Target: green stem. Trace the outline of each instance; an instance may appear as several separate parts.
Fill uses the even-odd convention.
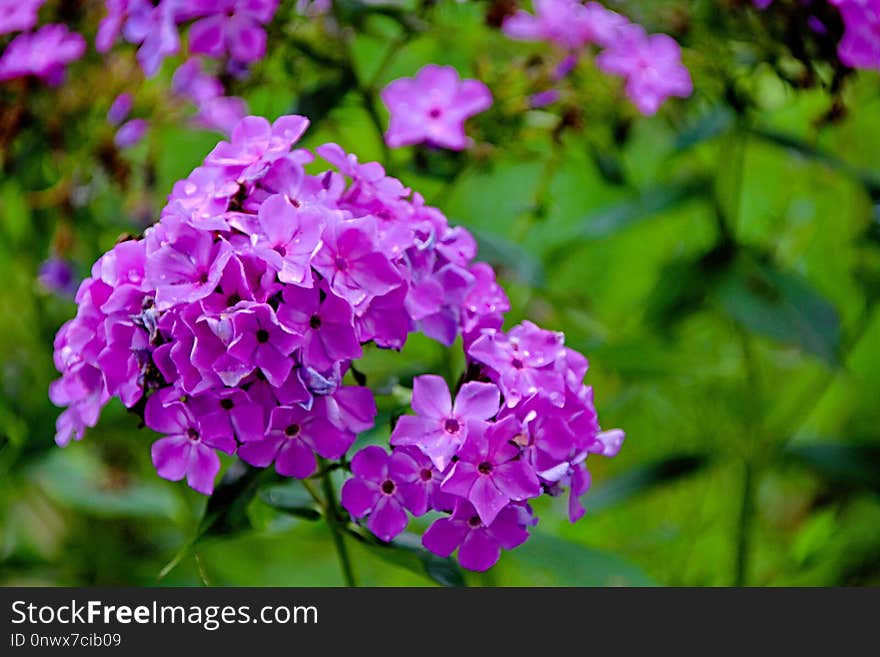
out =
[[[326,502],[325,511],[325,517],[332,534],[334,544],[339,560],[344,580],[347,586],[353,587],[357,586],[349,555],[344,537],[344,526],[339,514],[339,508],[337,503],[330,472],[326,472],[322,478],[322,485]]]
[[[752,513],[754,489],[754,474],[752,465],[747,460],[743,465],[743,477],[741,498],[736,538],[736,556],[733,586],[745,586],[748,572],[748,565],[750,546]]]

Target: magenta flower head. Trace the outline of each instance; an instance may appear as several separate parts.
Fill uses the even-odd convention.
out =
[[[838,47],[838,56],[844,64],[856,68],[880,70],[880,0],[829,0],[838,7],[845,26],[844,35]]]
[[[0,3],[0,35],[18,31],[24,31],[29,30],[36,25],[38,18],[38,14],[40,7],[44,4],[45,0],[20,0],[8,1]]]
[[[681,48],[675,40],[664,34],[648,35],[639,25],[630,25],[618,31],[618,39],[610,44],[596,59],[597,66],[605,72],[625,78],[627,95],[641,113],[647,116],[654,115],[669,96],[687,97],[692,93],[693,87],[689,71],[681,64]]]
[[[534,524],[530,509],[525,506],[507,506],[499,512],[491,523],[484,523],[475,509],[469,502],[463,500],[458,503],[452,516],[436,520],[423,535],[422,542],[427,549],[440,556],[448,557],[458,548],[458,560],[465,568],[480,572],[487,570],[498,561],[502,549],[511,550],[528,540],[528,526]]]
[[[117,131],[114,137],[114,142],[118,148],[123,149],[131,147],[140,142],[149,127],[149,123],[143,119],[133,119],[123,124]]]
[[[189,34],[190,48],[192,52],[218,58],[228,53],[234,62],[249,63],[260,59],[264,56],[266,48],[266,35],[262,26],[271,21],[278,4],[277,0],[212,0],[203,11],[205,17],[198,20],[191,26]]]
[[[584,514],[580,498],[589,486],[588,457],[616,455],[624,433],[599,430],[591,389],[583,385],[587,359],[564,346],[564,335],[526,323],[501,332],[509,301],[488,265],[476,262],[476,240],[375,163],[363,162],[334,143],[308,150],[293,148],[309,123],[303,116],[284,116],[271,123],[261,117],[244,117],[191,174],[174,185],[158,220],[140,239],[125,240],[98,259],[76,293],[77,315],[61,327],[55,339],[54,363],[61,375],[48,390],[51,401],[64,409],[56,423],[56,442],[64,447],[97,423],[102,408],[114,397],[162,435],[151,447],[152,461],[159,475],[210,495],[221,467],[220,452],[286,477],[309,478],[324,460],[330,469],[352,472],[340,495],[349,515],[386,542],[403,532],[410,515],[441,514],[424,536],[424,547],[444,557],[456,551],[463,566],[480,571],[493,566],[501,552],[525,541],[535,521],[526,500],[569,493],[570,518]],[[355,384],[363,375],[355,363],[370,348],[400,350],[414,330],[449,346],[462,337],[467,364],[454,397],[443,378],[430,373],[413,379],[413,414],[400,417],[389,438],[393,451],[374,445],[345,458],[358,436],[374,427],[378,409],[370,389]],[[175,79],[184,95],[218,98],[197,68],[190,65]],[[132,0],[122,9],[127,17],[168,7]],[[207,15],[195,4],[172,14],[176,21]],[[316,153],[332,168],[312,171]]]
[[[613,39],[615,31],[628,22],[625,18],[595,2],[590,2],[586,6],[579,0],[534,0],[535,15],[520,10],[505,20],[502,29],[507,36],[513,39],[525,41],[545,41],[554,43],[563,49],[577,51],[592,42],[604,46]]]
[[[417,508],[423,508],[422,493],[418,485],[420,469],[416,461],[405,452],[395,451],[389,455],[383,448],[373,445],[364,448],[353,457],[351,464],[352,478],[346,481],[342,489],[342,504],[355,519],[368,516],[367,525],[371,532],[387,543],[401,533],[409,523],[406,509],[413,510],[413,501]]]
[[[0,81],[31,75],[36,76],[49,85],[56,86],[62,82],[66,65],[84,55],[86,43],[82,36],[69,30],[64,24],[52,24],[41,27],[37,32],[18,34],[7,47],[0,58]]]
[[[392,446],[412,446],[417,448],[430,459],[438,470],[444,471],[471,431],[479,432],[484,429],[485,421],[497,415],[500,403],[500,393],[496,385],[479,382],[470,382],[463,385],[453,405],[449,389],[442,377],[434,375],[424,375],[414,379],[412,404],[417,416],[404,415],[399,418],[390,439]]]
[[[429,64],[420,69],[414,78],[402,78],[392,82],[382,90],[381,97],[391,116],[388,130],[385,135],[386,143],[393,148],[422,143],[436,147],[454,150],[462,150],[468,146],[469,141],[465,133],[464,124],[468,118],[489,108],[492,103],[492,97],[487,87],[480,81],[469,79],[462,80],[454,67]]]

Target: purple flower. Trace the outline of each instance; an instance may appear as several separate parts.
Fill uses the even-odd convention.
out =
[[[230,142],[221,141],[205,159],[205,165],[224,167],[227,173],[236,176],[239,181],[247,181],[264,174],[271,164],[286,155],[308,126],[309,122],[304,116],[283,116],[271,124],[263,117],[250,116],[242,119],[233,130]]]
[[[363,354],[354,331],[351,307],[345,300],[316,288],[308,289],[289,286],[284,289],[283,301],[278,310],[278,321],[289,330],[302,334],[302,359],[305,364],[319,371],[327,370],[338,362],[359,357]]]
[[[64,24],[50,24],[42,27],[37,32],[18,34],[7,47],[0,58],[0,81],[31,75],[35,76],[54,87],[62,82],[66,65],[82,56],[85,51],[85,41],[82,36],[69,30]]]
[[[523,459],[521,449],[513,440],[520,432],[520,424],[513,418],[506,418],[489,426],[470,431],[466,440],[457,455],[458,459],[441,485],[441,491],[468,499],[473,505],[484,524],[490,525],[499,512],[512,501],[523,501],[540,495],[541,487],[533,468]]]
[[[512,39],[527,41],[546,41],[555,43],[566,50],[578,50],[590,42],[605,45],[612,39],[616,30],[628,22],[625,18],[595,2],[590,2],[585,7],[580,0],[534,0],[535,16],[522,10],[507,18],[503,24],[503,32]]]
[[[108,111],[107,118],[108,122],[113,125],[117,125],[124,121],[130,113],[133,105],[133,96],[127,92],[119,95],[115,98]]]
[[[356,219],[342,220],[330,224],[324,231],[322,248],[313,257],[312,266],[326,279],[332,291],[355,307],[377,296],[385,295],[402,283],[400,275],[380,250],[376,240],[376,222],[370,215]]]
[[[429,64],[420,69],[414,78],[398,78],[383,89],[381,96],[391,115],[388,131],[385,136],[386,143],[392,148],[421,143],[426,143],[432,146],[454,150],[464,150],[469,142],[464,129],[466,119],[489,108],[492,103],[491,93],[481,81],[469,79],[462,80],[454,67]]]
[[[238,454],[244,461],[258,467],[266,467],[274,462],[276,471],[281,475],[302,478],[310,477],[317,469],[316,453],[327,459],[338,459],[348,450],[355,438],[355,434],[337,427],[326,417],[317,412],[309,412],[298,406],[291,407],[279,406],[272,410],[265,435],[259,439],[245,442],[239,447]]]
[[[497,381],[505,398],[507,406],[512,407],[522,400],[540,392],[555,404],[561,406],[564,400],[565,383],[562,374],[553,366],[564,354],[564,336],[560,333],[542,330],[530,322],[526,321],[512,329],[507,335],[499,331],[488,330],[475,340],[468,350],[468,355],[474,360],[491,368],[491,374]]]
[[[647,35],[641,26],[629,25],[619,30],[617,39],[609,45],[596,59],[597,66],[604,72],[626,78],[626,94],[641,113],[647,116],[655,114],[664,101],[670,96],[687,97],[692,93],[693,87],[689,71],[681,64],[681,48],[675,40],[664,34]]]
[[[44,4],[45,0],[8,0],[0,4],[0,35],[18,31],[24,31],[29,30],[36,25],[38,18],[38,14],[40,7]]]
[[[211,130],[215,130],[227,135],[231,133],[241,120],[248,112],[248,105],[242,98],[229,96],[220,96],[203,101],[198,106],[198,111],[194,118],[194,122],[199,126]]]
[[[420,470],[417,463],[407,454],[397,451],[389,455],[383,448],[374,445],[363,448],[351,460],[351,470],[354,477],[346,481],[342,488],[341,503],[355,519],[369,515],[367,526],[371,532],[384,541],[390,541],[404,530],[408,522],[406,509],[410,507],[409,499],[414,495],[417,506],[421,504],[421,489],[416,487]]]
[[[252,399],[248,392],[235,388],[225,388],[218,391],[206,392],[191,398],[189,404],[198,418],[203,435],[208,439],[226,440],[238,438],[240,442],[258,440],[264,435],[266,423],[263,406]]]
[[[289,356],[302,342],[302,337],[286,328],[279,323],[271,306],[267,304],[256,304],[241,302],[231,316],[231,325],[234,336],[228,347],[228,354],[239,361],[253,367],[258,367],[273,386],[280,387],[289,375],[293,364]]]
[[[38,279],[41,285],[47,290],[60,296],[73,297],[78,286],[78,282],[75,277],[71,264],[67,261],[57,257],[51,257],[42,263],[39,269],[38,275]]]
[[[208,16],[197,21],[190,27],[189,38],[191,52],[218,58],[228,52],[234,62],[249,63],[264,57],[266,46],[266,35],[261,26],[270,22],[277,8],[278,0],[214,0],[210,3],[210,10],[206,12]]]
[[[475,571],[485,571],[495,564],[500,557],[501,549],[511,550],[524,542],[528,539],[527,525],[531,524],[530,511],[525,507],[508,506],[498,513],[491,524],[484,524],[472,505],[463,500],[458,503],[452,517],[437,519],[423,535],[422,542],[426,549],[442,557],[449,557],[458,547],[458,561],[465,568]]]
[[[462,386],[453,405],[449,389],[442,377],[434,375],[422,375],[413,380],[412,406],[417,416],[404,415],[399,418],[390,439],[393,446],[414,446],[421,450],[441,472],[446,469],[452,458],[472,431],[479,432],[487,420],[495,416],[499,409],[500,395],[498,388],[493,383],[469,382]]]
[[[830,0],[832,4],[837,5],[844,23],[845,29],[844,35],[838,47],[838,55],[841,61],[848,66],[865,69],[880,69],[880,0]]]
[[[216,476],[220,468],[220,461],[215,449],[232,454],[236,448],[233,438],[217,436],[210,438],[202,435],[200,425],[188,406],[178,401],[170,401],[174,396],[173,390],[168,389],[168,394],[155,394],[148,399],[144,417],[146,425],[156,431],[167,435],[153,443],[151,450],[153,464],[161,477],[173,481],[179,481],[185,477],[190,487],[206,495],[211,494]]]
[[[114,142],[118,148],[123,149],[131,147],[137,144],[143,137],[150,124],[145,119],[133,119],[123,124],[117,131],[114,137]]]
[[[206,297],[217,287],[224,268],[232,253],[230,245],[224,240],[215,242],[210,234],[187,227],[182,229],[172,242],[160,242],[160,246],[148,256],[146,271],[148,282],[156,288],[156,305],[161,311],[181,303],[190,303]]]
[[[180,42],[177,26],[177,17],[178,3],[174,0],[161,0],[156,6],[148,0],[129,0],[126,8],[127,18],[122,27],[123,36],[127,42],[140,45],[137,54],[137,59],[146,75],[151,77],[157,73],[165,57],[176,54],[179,50]],[[109,41],[116,40],[111,35],[118,19],[118,7],[114,7],[114,11],[108,11],[106,35],[99,34],[99,44],[102,48]]]
[[[447,473],[443,472],[436,468],[430,459],[418,449],[413,447],[402,447],[396,449],[394,453],[404,453],[414,460],[418,466],[418,476],[407,490],[407,507],[414,516],[420,516],[431,510],[447,512],[452,512],[459,497],[441,491],[441,484]]]
[[[255,253],[277,272],[279,281],[305,287],[312,287],[310,262],[313,254],[319,245],[323,228],[323,214],[317,207],[297,208],[284,196],[275,194],[269,197],[261,204],[258,214],[260,232],[250,235]]]

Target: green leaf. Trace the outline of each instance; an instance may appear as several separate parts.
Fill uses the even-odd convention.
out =
[[[843,161],[837,157],[801,140],[794,136],[788,135],[767,129],[755,128],[751,132],[754,136],[771,143],[794,152],[802,156],[822,163],[830,168],[845,174],[859,181],[874,199],[880,198],[880,173],[860,168]]]
[[[518,244],[497,235],[472,227],[468,229],[473,233],[479,244],[478,258],[487,262],[497,268],[503,268],[507,270],[520,282],[526,285],[539,288],[543,287],[546,277],[543,265],[537,257]]]
[[[806,280],[793,273],[781,270],[762,258],[744,256],[737,259],[733,266],[721,276],[715,290],[720,305],[729,316],[749,331],[785,343],[795,345],[833,365],[837,365],[840,336],[840,321],[835,308],[814,290]]]
[[[644,191],[634,196],[596,211],[580,219],[575,227],[554,249],[570,249],[571,240],[594,240],[608,236],[628,226],[679,206],[691,201],[705,196],[711,189],[711,182],[703,177],[676,183],[666,183]]]
[[[90,450],[77,448],[53,451],[31,470],[33,478],[43,491],[61,507],[104,518],[174,518],[179,510],[178,500],[169,488],[156,481],[141,481],[127,476],[117,475]]]
[[[880,493],[880,445],[853,445],[825,442],[793,444],[785,449],[785,454],[798,462],[843,485],[867,488]]]
[[[674,145],[675,151],[682,151],[726,133],[735,123],[735,114],[731,109],[725,106],[720,106],[709,111],[680,131]]]
[[[247,512],[247,508],[257,493],[261,478],[272,471],[253,467],[241,461],[235,461],[229,468],[208,500],[204,513],[197,532],[197,539],[208,536],[226,536],[250,529],[251,525]]]
[[[292,479],[283,483],[268,485],[259,489],[259,497],[264,503],[273,508],[297,517],[312,521],[320,519],[323,515],[312,497],[299,481]]]
[[[531,585],[579,587],[598,586],[657,586],[658,584],[646,575],[641,568],[612,554],[539,532],[533,534],[526,543],[505,554],[497,569],[499,581],[507,585]]]
[[[585,498],[586,506],[591,513],[618,504],[647,491],[674,482],[691,475],[705,468],[712,462],[708,455],[694,454],[678,454],[636,467],[625,473],[617,476],[592,489]]]
[[[466,585],[463,574],[455,561],[450,558],[442,558],[423,548],[419,536],[406,531],[389,543],[384,543],[369,533],[358,528],[348,528],[348,533],[378,557],[389,563],[399,566],[419,575],[425,576],[439,585],[447,587],[458,587]]]

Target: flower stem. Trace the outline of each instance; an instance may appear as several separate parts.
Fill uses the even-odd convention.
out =
[[[736,558],[733,585],[740,587],[746,585],[750,544],[751,526],[753,499],[753,465],[747,461],[744,463],[741,499],[736,538]]]
[[[344,532],[331,476],[331,472],[326,470],[321,480],[325,499],[325,518],[330,529],[346,586],[353,587],[357,586],[349,555],[344,537]]]

